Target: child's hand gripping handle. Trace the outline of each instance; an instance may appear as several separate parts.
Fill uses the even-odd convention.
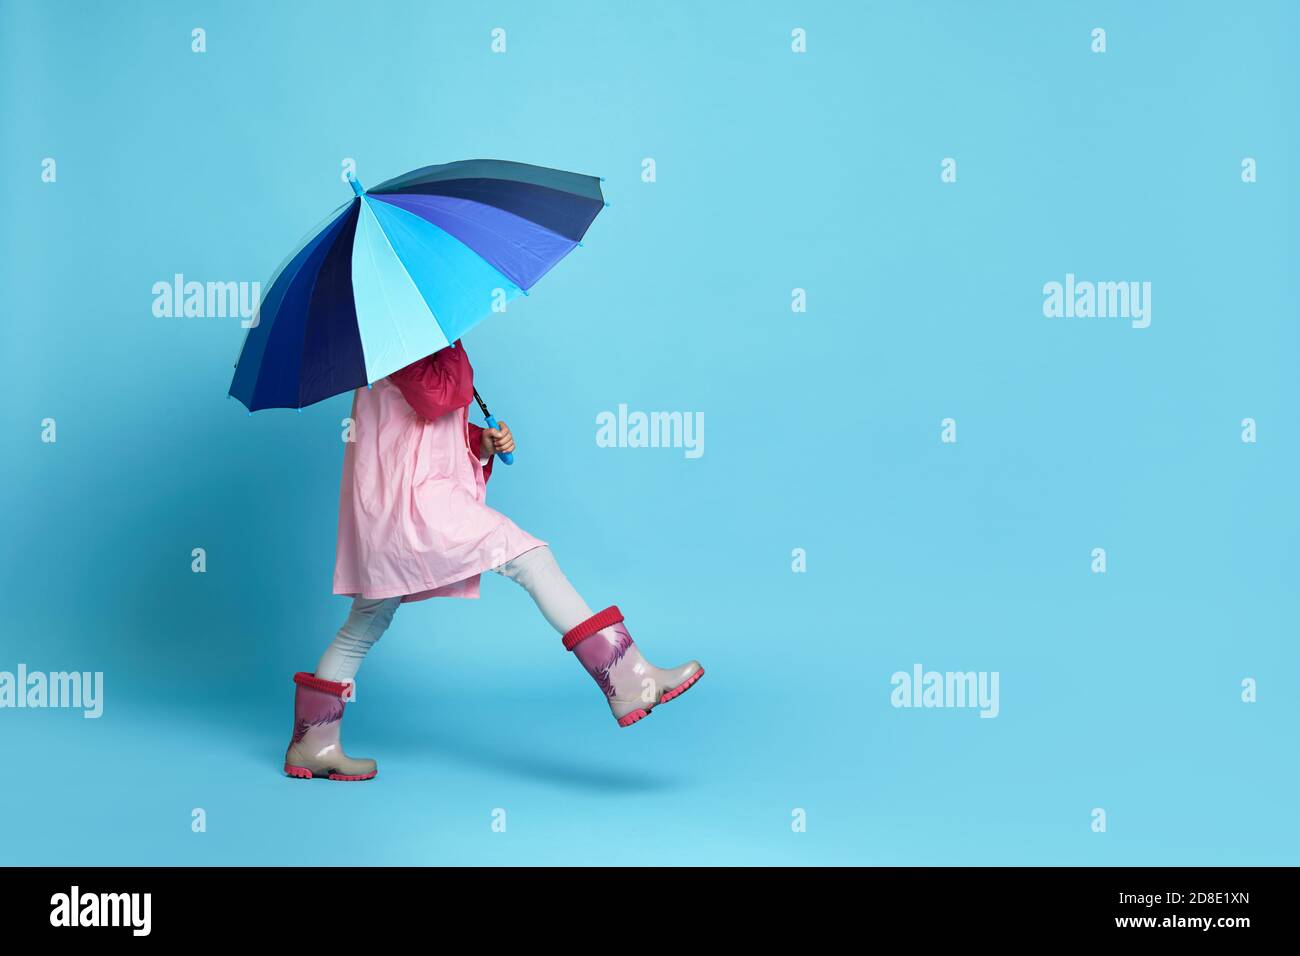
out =
[[[506,465],[512,465],[515,457],[511,451],[506,453],[497,453],[497,457]],[[498,423],[492,415],[488,414],[484,416],[488,429],[498,429]]]
[[[498,422],[492,415],[476,389],[473,390],[473,396],[479,407],[484,417],[487,427],[494,430],[499,428]],[[509,465],[513,464],[514,456],[512,452],[498,453],[497,455],[505,465]]]

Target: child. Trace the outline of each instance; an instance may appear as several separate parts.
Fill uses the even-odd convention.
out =
[[[485,429],[469,423],[467,409],[473,395],[473,371],[459,341],[355,393],[352,414],[356,441],[347,444],[341,488],[334,592],[354,597],[350,614],[312,673],[296,673],[295,723],[284,771],[294,777],[365,781],[378,773],[375,760],[347,757],[338,738],[344,705],[363,657],[386,630],[398,605],[435,596],[478,598],[480,573],[490,569],[519,583],[601,688],[619,725],[628,726],[693,685],[704,673],[697,660],[665,671],[647,663],[630,637],[617,606],[593,613],[561,572],[548,546],[484,504],[485,484],[492,471],[492,456],[516,448],[510,428]]]

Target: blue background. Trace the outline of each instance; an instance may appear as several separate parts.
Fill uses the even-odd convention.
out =
[[[1297,6],[1209,3],[144,3],[99,5],[19,0],[0,8],[0,125],[5,163],[2,518],[0,669],[104,671],[106,712],[0,710],[0,863],[435,863],[1292,864],[1297,862],[1297,348]],[[280,776],[291,721],[292,671],[312,668],[348,609],[330,590],[346,395],[305,410],[247,415],[225,395],[243,334],[236,319],[153,317],[155,281],[263,281],[304,232],[351,194],[338,177],[347,156],[368,185],[421,165],[483,155],[603,175],[611,208],[535,292],[467,337],[481,392],[519,437],[518,463],[493,477],[489,501],[549,543],[590,605],[619,604],[646,655],[665,666],[698,656],[708,675],[682,700],[624,731],[521,590],[489,574],[482,599],[406,605],[363,668],[343,739],[382,766],[374,783],[347,787]],[[1002,714],[891,708],[889,675],[919,662],[928,669],[1000,671]],[[1152,325],[1042,317],[1042,285],[1065,277],[1152,282]],[[705,412],[705,454],[595,446],[596,414],[630,409]],[[490,53],[491,28],[507,29],[508,54]],[[1090,573],[1092,548],[1107,548],[1109,573]],[[1244,156],[1259,160],[1259,183],[1240,182]],[[808,30],[808,53],[790,52],[791,28]],[[939,442],[944,417],[958,420],[958,444]],[[1259,422],[1258,444],[1239,440],[1243,417]],[[191,28],[206,28],[208,53],[190,52]],[[958,160],[958,183],[939,182],[944,157]],[[1259,681],[1259,703],[1240,702],[1245,677]],[[792,288],[807,289],[808,312],[791,313]],[[807,549],[807,573],[791,573],[791,549]],[[39,440],[44,417],[57,419],[57,444]],[[1090,52],[1095,26],[1108,30],[1108,52]],[[656,159],[658,182],[640,182],[642,158]],[[1108,832],[1091,832],[1092,808],[1106,808]],[[791,809],[807,810],[807,833],[791,832]],[[40,182],[45,156],[57,159],[57,183]],[[190,572],[194,547],[207,550],[207,573]],[[207,811],[207,833],[190,832],[194,807]],[[490,830],[495,807],[508,811],[507,833]]]

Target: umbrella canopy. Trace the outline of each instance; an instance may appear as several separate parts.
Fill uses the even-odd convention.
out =
[[[251,411],[266,408],[299,408],[374,382],[450,344],[492,312],[493,303],[526,292],[578,244],[605,203],[598,177],[499,160],[469,160],[419,169],[366,191],[353,179],[354,199],[335,210],[284,262],[266,289],[257,324],[249,328],[229,392]]]

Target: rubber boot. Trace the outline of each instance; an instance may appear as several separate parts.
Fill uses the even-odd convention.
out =
[[[703,676],[704,670],[697,660],[668,670],[655,667],[644,659],[623,623],[624,617],[615,605],[595,614],[566,633],[562,639],[565,649],[573,652],[605,693],[613,715],[622,728],[645,718],[655,706],[670,701],[688,689]]]
[[[372,779],[377,773],[377,765],[373,759],[348,757],[343,751],[340,739],[340,730],[349,684],[318,678],[308,672],[299,672],[294,675],[296,690],[293,736],[285,756],[285,774],[299,778],[324,778],[341,781],[356,781]]]

